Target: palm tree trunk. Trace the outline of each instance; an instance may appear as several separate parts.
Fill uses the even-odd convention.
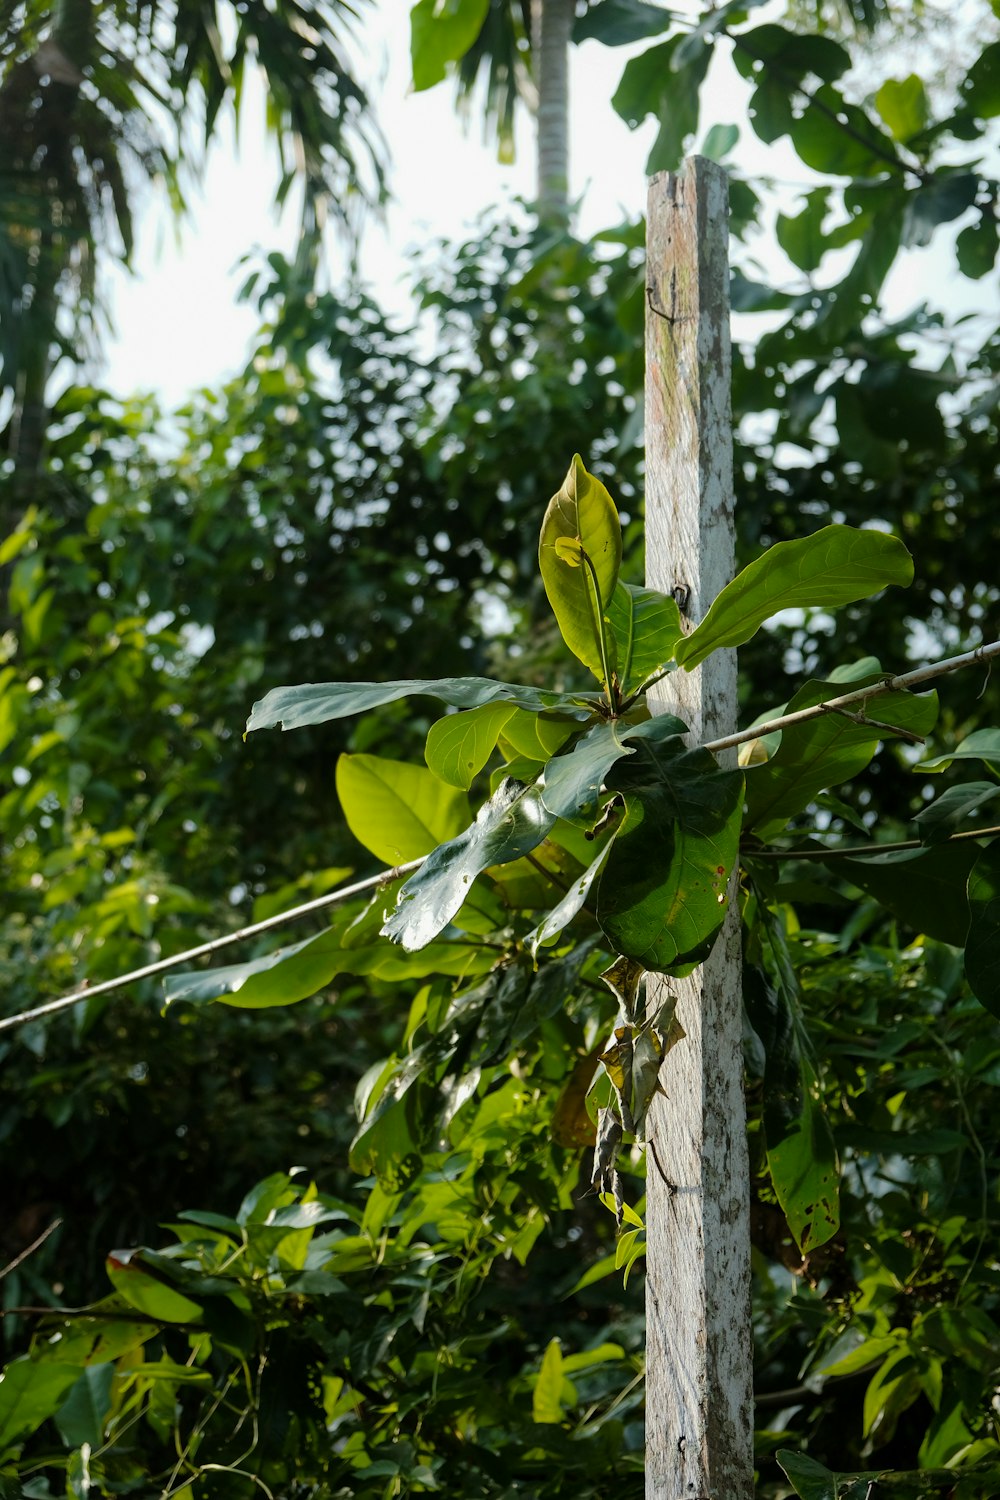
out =
[[[536,129],[537,135],[537,197],[539,217],[544,221],[565,221],[569,216],[569,55],[575,9],[574,0],[532,0],[532,49],[536,62],[538,97]]]

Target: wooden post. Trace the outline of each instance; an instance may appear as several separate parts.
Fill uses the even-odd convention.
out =
[[[688,1036],[666,1057],[660,1079],[668,1097],[657,1097],[650,1117],[651,1148],[647,1162],[647,1500],[753,1500],[752,1336],[750,1310],[749,1174],[743,1084],[740,933],[734,900],[722,934],[708,962],[684,980],[651,980],[653,1011],[665,983],[678,995],[678,1016]],[[662,591],[675,593],[688,620],[695,625],[734,572],[727,178],[720,166],[694,157],[676,174],[659,174],[650,183],[648,202],[645,420],[647,583]],[[678,670],[659,686],[654,711],[674,711],[690,726],[692,744],[723,736],[736,728],[736,652],[718,652],[692,674]]]

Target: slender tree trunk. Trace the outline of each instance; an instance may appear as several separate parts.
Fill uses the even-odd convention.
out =
[[[95,10],[93,0],[62,0],[54,7],[52,32],[40,45],[32,61],[39,85],[31,106],[35,118],[25,121],[20,171],[34,170],[42,182],[37,202],[39,221],[29,226],[36,236],[29,283],[25,288],[19,343],[20,354],[14,388],[15,403],[9,433],[9,450],[14,461],[13,505],[29,496],[42,466],[49,412],[46,397],[52,371],[52,353],[55,342],[59,283],[72,238],[71,225],[74,210],[46,190],[45,157],[55,144],[60,155],[71,155],[76,107],[85,67],[93,51]],[[27,166],[33,142],[42,152],[41,165]]]
[[[532,49],[534,55],[538,94],[536,125],[537,149],[537,194],[539,217],[546,221],[565,221],[569,214],[569,54],[575,11],[574,0],[532,0]]]

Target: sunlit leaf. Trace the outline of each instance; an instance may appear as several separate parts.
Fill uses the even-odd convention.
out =
[[[908,585],[913,577],[913,560],[899,539],[879,531],[836,525],[824,528],[808,538],[775,544],[722,590],[697,628],[677,645],[676,659],[690,671],[716,649],[738,646],[751,638],[765,621],[785,608],[834,607],[873,595],[891,584]]]
[[[614,590],[607,612],[615,649],[615,668],[623,695],[629,695],[659,669],[671,661],[677,643],[682,637],[679,608],[673,597],[651,589],[625,584],[619,580]]]
[[[565,481],[548,505],[542,524],[539,547],[539,565],[545,590],[566,645],[603,683],[604,677],[602,639],[606,631],[602,620],[615,587],[621,562],[621,531],[617,509],[605,486],[587,471],[579,457],[575,455]],[[567,562],[567,551],[574,554]]]
[[[428,766],[442,781],[468,791],[474,778],[485,765],[496,747],[499,736],[507,722],[518,710],[512,704],[494,703],[439,719],[429,730],[425,747],[425,757]]]
[[[459,60],[475,42],[483,26],[489,7],[489,0],[418,0],[411,10],[411,59],[414,90],[418,92],[430,88],[444,79],[449,65]]]
[[[509,863],[534,849],[543,841],[556,819],[543,805],[539,789],[508,778],[481,808],[473,824],[460,835],[435,849],[416,873],[400,889],[397,906],[384,923],[383,932],[408,950],[420,949],[430,942],[456,916],[477,875],[492,865]]]
[[[5,1453],[25,1439],[59,1408],[71,1388],[82,1373],[80,1365],[38,1362],[26,1356],[11,1361],[0,1375],[0,1453]]]
[[[392,866],[418,858],[459,832],[468,820],[469,804],[463,793],[442,781],[429,768],[372,755],[342,755],[337,759],[336,789],[348,824],[355,837],[377,857]]]
[[[409,696],[424,696],[436,698],[450,706],[468,709],[491,703],[504,702],[535,713],[550,709],[584,720],[592,709],[578,698],[543,689],[500,682],[492,679],[469,677],[434,680],[409,680],[386,683],[341,683],[307,684],[275,688],[254,704],[247,723],[246,732],[277,727],[288,730],[366,713],[373,709]]]

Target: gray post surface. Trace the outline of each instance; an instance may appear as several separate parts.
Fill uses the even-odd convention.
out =
[[[647,1161],[647,1500],[753,1500],[752,1338],[750,1314],[749,1176],[743,1083],[739,916],[732,901],[724,930],[709,960],[686,979],[668,981],[678,1000],[677,1016],[688,1035],[665,1058],[660,1079],[668,1097],[653,1100]],[[647,583],[677,596],[692,627],[734,572],[727,180],[724,170],[706,159],[692,158],[678,174],[659,174],[650,183],[648,202],[645,418]],[[694,672],[676,671],[657,688],[654,711],[673,711],[692,728],[691,744],[727,735],[736,728],[736,652],[718,652]],[[651,980],[653,1011],[664,979]]]

